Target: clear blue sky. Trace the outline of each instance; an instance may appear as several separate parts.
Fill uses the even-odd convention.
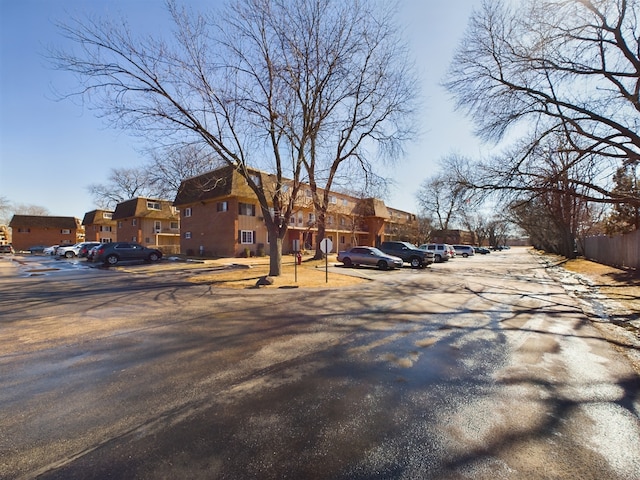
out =
[[[87,107],[68,101],[54,101],[53,89],[64,90],[66,85],[75,81],[71,74],[50,70],[43,55],[49,45],[64,46],[54,23],[69,14],[98,13],[102,15],[125,15],[133,29],[162,29],[169,17],[162,0],[0,0],[0,194],[13,203],[32,204],[47,207],[52,215],[83,217],[84,213],[95,208],[86,187],[92,183],[103,183],[111,168],[140,165],[145,159],[136,151],[136,140],[123,132],[109,128]],[[419,116],[420,127],[423,133],[419,140],[409,146],[400,166],[389,174],[397,184],[387,200],[389,206],[417,213],[415,194],[421,182],[435,172],[439,159],[453,152],[477,157],[483,148],[471,134],[469,123],[453,110],[453,103],[439,85],[450,62],[454,50],[461,38],[473,6],[479,6],[479,0],[401,0],[399,17],[416,60],[421,78],[424,109]],[[182,0],[196,9],[214,0]]]

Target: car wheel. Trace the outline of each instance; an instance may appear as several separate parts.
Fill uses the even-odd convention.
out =
[[[412,257],[410,260],[410,264],[412,268],[419,268],[422,264],[421,260],[420,259],[416,257]]]
[[[343,265],[346,267],[350,267],[352,266],[352,262],[350,258],[347,258],[343,259]]]
[[[109,255],[106,259],[106,263],[110,265],[115,265],[117,264],[119,260],[117,256],[112,254],[113,255]]]
[[[149,255],[149,259],[151,262],[155,262],[158,261],[159,257],[157,253],[154,252]]]
[[[74,257],[74,253],[71,251],[67,251],[67,253],[66,251],[64,255],[65,257],[66,258],[70,258]]]
[[[463,258],[467,258],[469,255],[466,253],[464,253],[462,254]]]
[[[436,263],[440,263],[444,260],[442,260],[442,256],[440,255],[435,255],[435,261]]]
[[[384,260],[380,260],[377,265],[380,270],[387,270],[388,266],[388,265]]]

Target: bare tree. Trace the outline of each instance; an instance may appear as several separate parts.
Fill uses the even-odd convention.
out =
[[[14,204],[13,207],[14,214],[25,215],[29,215],[46,216],[51,214],[48,208],[43,206],[32,204]]]
[[[527,160],[538,156],[537,148],[551,137],[564,139],[557,145],[572,158],[557,175],[583,172],[596,166],[601,174],[587,179],[579,177],[567,178],[571,183],[581,186],[573,192],[584,200],[611,204],[640,204],[639,195],[612,190],[609,179],[619,164],[634,165],[640,161],[640,41],[638,0],[548,0],[514,3],[497,0],[484,3],[482,9],[473,14],[466,36],[455,56],[445,85],[455,96],[459,108],[467,112],[475,122],[477,133],[486,140],[501,140],[507,131],[519,131],[514,127],[523,126],[527,133],[518,152],[495,162],[475,184],[478,188],[567,193],[556,189],[564,186],[553,179],[541,178],[526,168],[534,163]]]
[[[449,230],[454,224],[463,222],[464,216],[474,209],[479,199],[465,181],[459,180],[468,178],[467,168],[468,164],[467,160],[457,155],[452,155],[443,159],[440,163],[440,171],[433,176],[423,181],[416,194],[417,200],[423,214],[432,218],[435,228],[444,231]],[[455,171],[457,175],[451,173]]]
[[[161,198],[154,186],[146,168],[142,167],[135,168],[112,168],[105,184],[92,184],[87,187],[89,192],[92,196],[95,204],[100,208],[113,209],[119,203],[138,196],[156,198]]]
[[[170,199],[175,198],[182,181],[188,178],[197,176],[222,166],[222,162],[216,159],[207,148],[199,148],[195,145],[184,146],[180,145],[173,148],[155,149],[150,152],[151,160],[144,165],[151,185],[157,193],[157,198]]]
[[[401,152],[402,144],[414,134],[413,119],[417,89],[405,46],[400,40],[399,31],[392,18],[393,8],[382,9],[380,3],[355,1],[351,2],[316,1],[312,2],[299,2],[298,7],[287,20],[284,40],[288,45],[287,67],[296,73],[291,87],[301,108],[301,130],[307,139],[305,154],[302,158],[310,187],[317,220],[318,240],[324,239],[327,211],[331,203],[331,192],[335,187],[353,189],[356,183],[366,191],[372,185],[380,185],[380,178],[375,175],[371,160],[382,152],[386,161],[393,160]],[[316,256],[321,257],[318,241]],[[339,169],[345,170],[340,178]],[[363,182],[353,180],[362,177]]]
[[[90,19],[72,21],[60,26],[61,32],[79,47],[78,53],[59,51],[52,54],[56,67],[77,74],[83,81],[77,93],[89,101],[116,126],[140,134],[161,144],[206,146],[212,156],[239,172],[257,197],[270,238],[270,275],[281,275],[282,244],[303,178],[305,163],[314,174],[322,169],[307,158],[313,150],[311,139],[324,140],[323,132],[340,131],[345,142],[344,151],[355,141],[349,136],[351,130],[361,135],[357,121],[365,121],[358,110],[345,107],[358,102],[367,105],[384,100],[384,96],[365,80],[357,84],[361,89],[349,92],[352,100],[336,104],[335,110],[310,109],[308,95],[313,93],[317,101],[327,99],[333,101],[332,90],[341,85],[332,80],[323,83],[321,75],[336,49],[343,49],[346,45],[333,45],[316,29],[330,27],[328,19],[349,27],[363,45],[375,41],[379,20],[366,2],[352,1],[347,4],[353,8],[343,8],[344,2],[336,0],[303,0],[296,2],[281,0],[237,0],[225,7],[206,14],[194,14],[169,1],[168,8],[175,25],[171,42],[156,38],[135,39],[124,21],[120,24]],[[351,64],[337,63],[334,68],[357,67],[357,62],[369,60],[361,51],[352,51],[355,59]],[[318,112],[327,113],[335,128],[320,128],[324,119],[316,118]],[[271,176],[257,176],[255,171],[267,171]],[[363,77],[373,72],[359,67]],[[373,91],[371,96],[363,96],[366,87]],[[349,52],[340,52],[340,58],[347,58]],[[319,40],[317,47],[305,42]],[[385,80],[371,76],[369,82]],[[344,120],[351,114],[352,124]]]
[[[0,196],[0,225],[7,225],[11,217],[12,206],[8,198],[4,196]]]

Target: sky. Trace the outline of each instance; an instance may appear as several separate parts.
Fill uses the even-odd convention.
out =
[[[70,15],[96,14],[109,17],[124,15],[133,30],[167,31],[169,17],[162,0],[0,0],[0,195],[14,204],[36,205],[47,208],[51,215],[83,217],[85,213],[96,208],[87,188],[90,184],[105,183],[112,168],[136,167],[148,160],[138,151],[140,143],[125,132],[111,128],[87,106],[68,100],[58,101],[54,92],[72,89],[78,82],[71,74],[51,69],[44,57],[49,46],[66,47],[55,24]],[[419,214],[416,195],[421,183],[439,170],[439,161],[452,153],[478,157],[488,148],[473,136],[471,125],[462,114],[454,110],[454,102],[440,85],[448,68],[455,50],[463,35],[473,8],[479,6],[480,0],[399,0],[398,19],[415,61],[421,83],[421,110],[417,116],[420,136],[406,146],[406,153],[392,170],[382,173],[391,177],[394,183],[385,201],[388,206]],[[178,0],[197,10],[217,0]]]

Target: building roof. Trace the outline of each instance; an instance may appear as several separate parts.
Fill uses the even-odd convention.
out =
[[[181,206],[232,195],[251,198],[255,196],[244,177],[232,167],[228,166],[197,176],[183,180],[180,186],[173,205]],[[339,194],[343,197],[348,197],[355,201],[354,212],[365,217],[376,217],[384,219],[391,219],[392,215],[382,199],[368,198],[362,199],[343,194]],[[275,176],[257,171],[252,171],[255,175],[259,176],[268,198],[270,197],[269,188],[275,189]],[[393,209],[397,213],[412,214]]]
[[[252,196],[254,195],[246,181],[233,167],[227,166],[208,172],[204,174],[186,179],[182,181],[173,204],[177,206],[184,205],[206,200],[228,196],[234,194],[238,196]],[[265,176],[259,172],[256,172],[257,175]]]
[[[74,217],[50,216],[28,215],[14,215],[9,224],[10,228],[19,228],[23,227],[36,228],[77,229],[80,225],[80,220]]]
[[[84,216],[82,221],[82,225],[90,225],[109,224],[113,223],[113,220],[108,218],[104,218],[103,213],[113,213],[113,211],[107,210],[103,210],[97,209],[99,210],[95,210],[88,212],[86,212]]]
[[[113,213],[112,220],[116,220],[135,217],[138,218],[163,219],[179,219],[179,215],[173,210],[171,201],[165,200],[161,200],[141,197],[137,197],[132,199],[119,203]],[[161,210],[147,208],[147,202],[156,202],[160,203]]]
[[[387,219],[391,218],[389,212],[386,206],[382,200],[374,198],[367,198],[359,201],[358,206],[359,214],[365,217],[377,217]]]

